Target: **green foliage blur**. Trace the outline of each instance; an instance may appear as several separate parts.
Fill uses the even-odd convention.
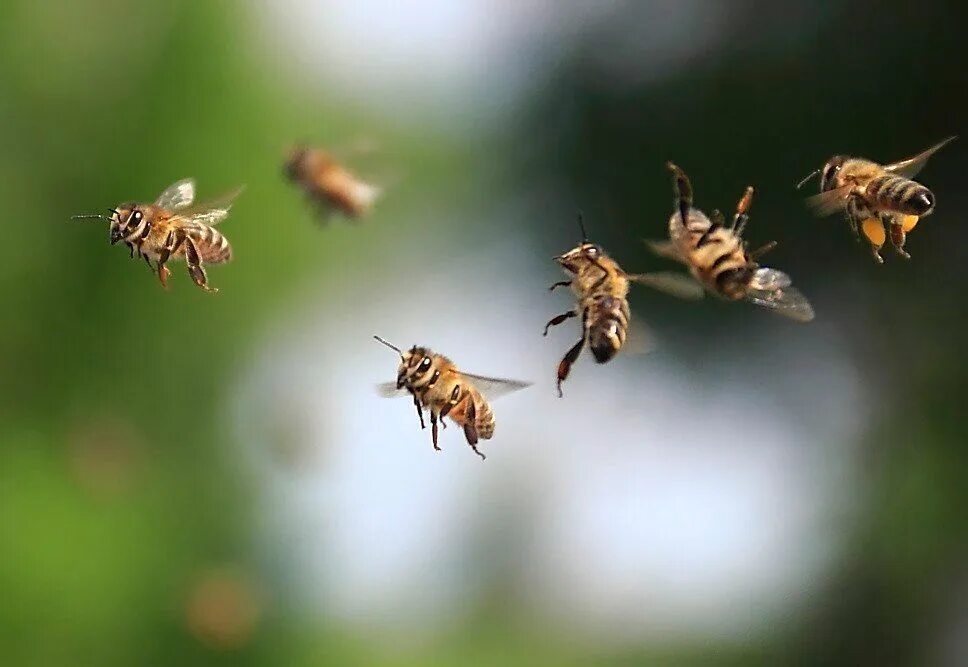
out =
[[[928,171],[940,207],[908,241],[915,260],[874,267],[838,221],[814,221],[801,209],[791,185],[833,153],[853,151],[891,159],[911,154],[966,127],[965,4],[845,3],[821,11],[812,38],[793,42],[758,30],[758,20],[779,26],[780,3],[735,2],[727,52],[654,84],[600,79],[588,64],[604,45],[580,37],[562,53],[550,80],[531,92],[523,111],[482,135],[454,136],[369,115],[367,108],[280,77],[259,36],[258,13],[238,2],[36,2],[9,0],[0,4],[0,297],[5,315],[0,332],[0,663],[7,665],[589,665],[874,665],[929,664],[945,627],[950,581],[965,585],[968,539],[968,432],[965,422],[968,251],[962,235],[968,202],[964,139],[937,156]],[[331,620],[308,617],[282,600],[250,543],[254,484],[237,460],[221,417],[223,387],[237,380],[237,366],[299,294],[311,289],[329,298],[376,263],[391,262],[400,236],[427,234],[458,244],[460,233],[424,219],[499,217],[502,201],[527,196],[532,183],[554,191],[554,201],[535,204],[528,234],[556,247],[574,240],[569,221],[580,206],[606,247],[625,244],[629,264],[653,261],[629,242],[665,217],[672,196],[663,163],[671,157],[690,172],[701,200],[725,209],[754,178],[758,193],[751,235],[780,241],[782,263],[814,299],[821,328],[826,313],[838,324],[862,376],[879,388],[881,402],[861,454],[867,477],[860,505],[849,513],[852,548],[805,617],[780,621],[769,637],[740,646],[655,642],[603,651],[543,629],[514,614],[507,591],[495,590],[471,617],[430,646],[375,640]],[[225,226],[237,254],[234,263],[208,270],[217,298],[198,291],[177,264],[167,294],[144,266],[108,244],[104,225],[68,220],[131,199],[153,199],[167,184],[188,175],[196,178],[202,200],[244,182],[246,190]],[[377,136],[386,161],[406,168],[406,178],[365,225],[334,224],[319,230],[309,207],[281,177],[285,148],[303,138],[335,146],[360,136]],[[753,335],[745,313],[722,309],[673,324],[681,349],[697,349],[696,366],[715,359],[715,342]]]

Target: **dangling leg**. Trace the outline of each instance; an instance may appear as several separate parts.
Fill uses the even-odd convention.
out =
[[[735,232],[736,236],[741,237],[749,220],[747,213],[751,206],[754,189],[752,186],[748,186],[740,200],[738,201],[736,211],[730,228]]]
[[[558,287],[566,287],[571,285],[571,281],[561,281],[554,283],[549,289],[549,291],[553,291]]]
[[[419,399],[416,394],[413,394],[413,401],[416,408],[422,429],[426,428],[422,412],[422,407]]]
[[[906,240],[906,232],[902,223],[896,218],[890,219],[890,238],[895,251],[897,254],[906,259],[911,259],[910,254],[905,251],[904,247]]]
[[[432,428],[432,440],[433,446],[435,450],[440,451],[440,447],[438,445],[438,419],[436,414],[432,408],[430,410],[430,416]]]
[[[851,231],[854,236],[856,241],[860,242],[860,234],[858,228],[858,221],[870,216],[865,212],[859,210],[856,196],[852,196],[848,200],[844,210],[846,220]]]
[[[479,436],[476,427],[476,407],[472,399],[465,416],[464,430],[465,436],[469,445],[472,449],[483,461],[487,457],[477,449],[477,445]]]
[[[688,227],[689,212],[692,207],[693,195],[691,184],[686,174],[676,165],[668,161],[667,166],[674,175],[674,191],[676,198],[676,202],[680,215],[682,224],[684,228]]]
[[[189,273],[196,285],[206,291],[214,293],[219,289],[208,286],[207,276],[201,262],[201,259],[194,241],[188,236],[184,234],[183,238],[186,246],[186,258]]]
[[[546,325],[544,331],[543,336],[547,336],[550,327],[558,325],[569,319],[577,316],[577,311],[572,310],[552,318]]]
[[[585,335],[568,351],[559,364],[557,372],[557,386],[559,398],[563,397],[563,393],[561,387],[562,382],[568,377],[571,367],[579,355],[585,343]]]
[[[159,256],[156,262],[159,279],[163,287],[167,289],[167,280],[170,275],[170,271],[167,267],[166,264],[171,255],[176,251],[181,244],[183,238],[177,238],[174,229],[169,233],[159,253]]]
[[[868,217],[861,222],[861,229],[870,246],[872,255],[875,261],[879,264],[883,264],[883,259],[880,255],[879,252],[886,239],[886,234],[883,221],[876,217]]]
[[[751,261],[754,261],[771,251],[777,246],[777,241],[771,241],[756,249],[749,253],[749,257]]]

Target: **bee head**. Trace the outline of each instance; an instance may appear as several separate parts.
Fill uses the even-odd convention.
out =
[[[283,170],[286,177],[294,180],[298,178],[307,155],[308,149],[304,146],[298,145],[291,148],[286,159]]]
[[[401,353],[401,362],[398,369],[397,384],[397,389],[402,388],[407,384],[412,384],[416,383],[424,376],[430,373],[433,365],[432,353],[428,348],[414,346],[407,351]]]
[[[429,349],[415,345],[408,350],[404,351],[378,336],[373,336],[376,340],[398,353],[401,359],[398,369],[398,373],[396,383],[397,389],[401,389],[408,384],[408,378],[410,384],[430,372],[433,364],[433,355]]]
[[[604,253],[601,247],[596,244],[585,242],[582,243],[564,254],[554,258],[565,270],[574,273],[578,273],[582,267],[592,262],[596,262]]]
[[[143,210],[136,204],[123,204],[114,209],[108,209],[112,214],[110,221],[110,243],[113,245],[133,234],[140,226],[145,214]]]
[[[847,158],[846,156],[837,155],[827,161],[822,170],[821,175],[821,192],[825,192],[832,189],[839,187],[838,177]]]

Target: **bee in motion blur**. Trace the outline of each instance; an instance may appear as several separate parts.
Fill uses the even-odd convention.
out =
[[[701,211],[693,207],[693,190],[687,175],[676,165],[668,163],[668,168],[672,171],[677,206],[668,223],[670,240],[649,243],[653,251],[662,256],[685,264],[694,278],[708,291],[730,301],[745,300],[795,320],[805,322],[813,319],[814,311],[804,296],[792,286],[790,276],[775,269],[761,267],[755,260],[775,247],[775,241],[750,252],[742,236],[748,221],[747,213],[752,202],[753,188],[748,187],[739,201],[730,225],[725,224],[724,216],[717,210],[708,217]]]
[[[172,259],[184,259],[188,266],[188,273],[196,285],[206,291],[217,292],[217,288],[209,286],[204,264],[221,264],[232,260],[232,251],[229,240],[214,227],[227,217],[232,203],[241,191],[241,187],[214,201],[193,207],[195,196],[195,182],[191,179],[184,179],[175,183],[165,190],[153,204],[125,203],[108,210],[110,217],[99,214],[72,216],[76,218],[98,218],[109,222],[110,243],[114,245],[122,241],[128,246],[131,257],[140,256],[157,275],[163,287],[167,287],[167,280],[171,273],[166,263]]]
[[[577,298],[577,307],[551,319],[545,326],[543,335],[547,336],[549,328],[580,315],[582,319],[582,336],[560,361],[557,371],[557,386],[559,397],[563,396],[561,386],[586,343],[598,364],[604,364],[616,356],[626,342],[630,321],[630,311],[627,297],[631,281],[641,283],[681,298],[702,298],[702,288],[684,274],[661,272],[642,274],[627,274],[599,245],[589,243],[581,214],[578,221],[582,239],[579,245],[554,259],[572,279],[554,283],[549,290],[569,285]]]
[[[297,145],[290,152],[284,170],[289,179],[301,187],[310,199],[317,204],[324,218],[333,211],[340,213],[351,219],[359,219],[369,212],[381,193],[381,189],[377,186],[363,181],[338,161],[329,152]]]
[[[466,440],[475,453],[482,458],[487,458],[477,448],[478,440],[488,440],[494,435],[495,419],[485,394],[492,399],[504,394],[528,387],[531,383],[486,377],[461,372],[451,360],[424,347],[414,346],[405,352],[376,335],[375,339],[398,353],[401,359],[396,381],[377,386],[381,394],[388,397],[411,394],[422,428],[426,428],[423,415],[423,408],[427,408],[430,414],[433,448],[439,451],[438,438],[438,423],[445,429],[444,417],[448,417],[463,429]]]
[[[886,165],[882,165],[867,159],[840,155],[833,157],[820,169],[814,171],[798,184],[798,190],[815,176],[820,176],[820,194],[810,197],[807,203],[822,217],[843,210],[854,236],[859,239],[858,226],[869,244],[876,263],[883,263],[880,251],[888,235],[897,254],[906,259],[911,258],[904,248],[907,235],[921,219],[931,214],[935,206],[935,196],[929,189],[912,179],[925,165],[931,156],[955,138],[950,137],[913,157]]]

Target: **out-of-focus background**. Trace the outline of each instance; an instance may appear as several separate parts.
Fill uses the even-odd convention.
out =
[[[9,0],[0,4],[0,300],[0,662],[6,665],[964,665],[968,659],[968,431],[966,427],[967,144],[958,141],[935,156],[920,178],[935,191],[939,208],[909,237],[910,263],[885,250],[886,265],[876,267],[840,219],[813,220],[793,184],[836,152],[894,161],[966,129],[965,4],[938,2],[607,2],[501,1],[49,2]],[[747,183],[758,188],[747,237],[781,242],[766,262],[789,272],[817,309],[816,322],[801,326],[743,304],[680,302],[636,287],[633,326],[653,351],[598,366],[583,355],[558,400],[553,384],[557,361],[579,336],[574,320],[541,338],[543,323],[569,307],[569,295],[545,289],[562,276],[550,258],[578,242],[575,210],[582,208],[591,235],[631,272],[673,267],[647,253],[640,239],[662,237],[672,205],[669,158],[691,174],[700,208],[731,208]],[[145,266],[108,244],[105,224],[68,217],[155,196],[171,182],[195,176],[201,200],[244,182],[248,187],[222,229],[235,245],[236,261],[208,270],[216,297],[196,289],[179,263],[166,293]],[[535,381],[532,388],[496,401],[497,431],[483,464],[450,428],[436,454],[409,401],[379,399],[372,385],[394,378],[396,359],[370,336],[442,350],[469,371]],[[387,187],[386,197],[364,223],[319,225],[310,205],[281,175],[281,157],[294,140],[347,151],[352,168]]]

